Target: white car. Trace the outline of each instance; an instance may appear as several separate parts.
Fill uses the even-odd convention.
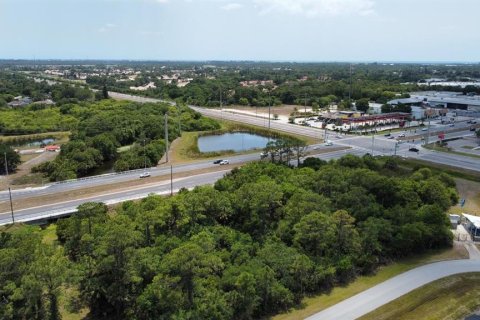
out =
[[[326,146],[332,146],[333,144],[333,142],[329,140],[326,140],[325,145]]]
[[[405,133],[401,133],[398,137],[404,137],[407,135]]]
[[[222,165],[226,165],[229,164],[229,160],[223,160],[218,164]]]
[[[151,176],[150,172],[144,172],[138,177],[142,178],[146,178]]]

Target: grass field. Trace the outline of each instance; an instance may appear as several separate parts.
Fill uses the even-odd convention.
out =
[[[60,144],[68,141],[70,134],[70,132],[66,131],[63,131],[59,132],[49,132],[33,134],[24,135],[10,136],[0,136],[0,142],[7,142],[12,143],[17,141],[20,143],[27,141],[44,139],[46,138],[53,137],[57,140],[56,143]]]
[[[452,167],[447,165],[429,162],[417,159],[403,159],[399,164],[403,167],[413,168],[420,167],[425,167],[429,168],[435,172],[443,172],[448,174],[454,177],[468,180],[478,182],[480,182],[480,174],[479,172],[461,168],[457,167]]]
[[[311,315],[327,308],[376,285],[397,275],[424,264],[445,260],[464,259],[468,258],[468,253],[463,245],[457,244],[453,248],[444,250],[435,251],[428,254],[420,255],[399,261],[379,269],[375,275],[358,277],[355,281],[344,287],[336,287],[329,293],[313,297],[305,298],[302,302],[302,308],[283,314],[278,315],[272,318],[274,320],[292,320],[303,319]]]
[[[460,198],[466,200],[463,208],[458,204],[450,209],[450,213],[460,214],[464,212],[469,214],[476,215],[480,215],[480,182],[471,181],[463,179],[456,178],[457,190]]]
[[[380,320],[393,319],[397,320],[422,319],[462,319],[476,311],[480,305],[480,273],[473,273],[457,275],[438,280],[415,290],[391,302],[360,318],[363,320]]]
[[[480,156],[475,154],[464,152],[456,151],[452,150],[447,147],[439,146],[435,144],[427,144],[429,145],[425,145],[422,147],[432,150],[442,152],[459,155],[473,158],[480,159]]]
[[[260,149],[241,152],[231,152],[231,151],[207,153],[199,153],[197,146],[197,140],[200,135],[211,134],[208,132],[183,132],[181,137],[173,142],[170,149],[171,160],[172,159],[174,163],[185,163],[203,159],[212,159],[224,156],[238,155],[252,153],[259,153]],[[220,121],[222,128],[211,133],[218,134],[237,131],[243,131],[261,135],[268,135],[268,130],[260,127],[246,125],[228,121]],[[274,130],[270,130],[272,134],[278,136],[284,136],[293,137],[304,141],[309,144],[319,143],[318,139],[315,139],[297,135],[289,134]]]

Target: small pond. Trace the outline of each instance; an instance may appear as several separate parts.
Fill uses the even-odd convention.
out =
[[[46,138],[44,139],[21,139],[7,142],[7,145],[18,147],[41,147],[55,142],[55,139],[51,138]]]
[[[227,133],[220,135],[214,135],[202,136],[198,138],[198,148],[200,152],[216,152],[223,151],[232,150],[236,152],[255,149],[259,148],[263,148],[268,144],[269,138],[255,134],[238,132],[236,133]]]

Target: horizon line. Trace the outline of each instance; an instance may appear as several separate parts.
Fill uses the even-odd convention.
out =
[[[272,60],[231,59],[176,59],[178,60],[170,59],[135,59],[123,58],[119,59],[115,58],[43,58],[39,59],[15,58],[0,58],[0,62],[12,61],[13,62],[53,62],[57,61],[62,62],[86,62],[90,61],[99,62],[158,62],[156,63],[165,62],[183,62],[181,63],[189,62],[193,63],[206,62],[221,62],[264,63],[289,63],[293,64],[298,63],[356,63],[375,64],[373,63],[398,64],[446,64],[450,63],[461,64],[480,64],[480,60],[462,60],[464,61],[456,60],[290,60],[286,59]]]

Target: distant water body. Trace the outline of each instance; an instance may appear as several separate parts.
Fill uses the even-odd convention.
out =
[[[216,135],[202,136],[198,138],[198,147],[200,152],[217,152],[221,151],[232,150],[236,152],[255,149],[263,148],[268,144],[269,138],[254,134],[246,133],[227,133],[220,135]]]

